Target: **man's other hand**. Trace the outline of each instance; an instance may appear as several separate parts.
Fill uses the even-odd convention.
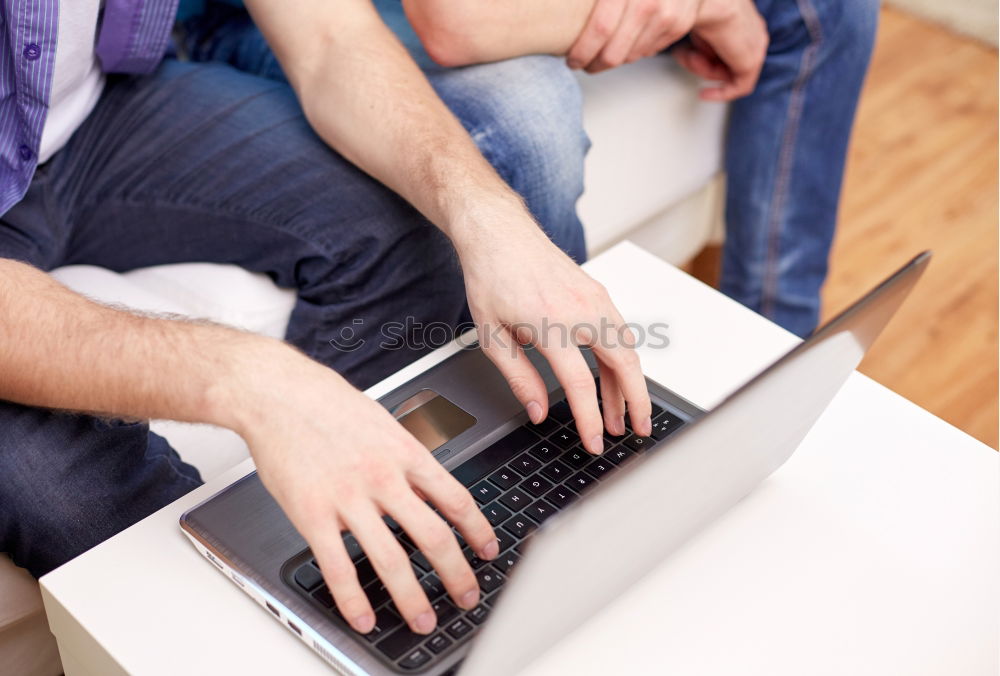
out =
[[[480,346],[505,377],[515,395],[536,424],[546,417],[549,405],[548,393],[543,379],[521,348],[530,343],[546,359],[566,394],[582,444],[589,453],[602,453],[604,428],[614,435],[624,435],[626,410],[637,434],[647,437],[651,432],[651,402],[634,344],[635,338],[604,288],[554,245],[534,223],[515,214],[506,219],[498,213],[497,220],[470,239],[458,238],[456,246],[462,262],[469,305],[479,333]],[[589,345],[598,363],[603,410],[598,405],[595,381],[579,347]]]
[[[675,59],[685,68],[699,77],[720,84],[704,88],[699,95],[706,101],[731,101],[750,94],[754,89],[761,72],[769,43],[769,36],[765,22],[751,0],[702,0],[698,17],[689,44],[679,45],[673,52]]]

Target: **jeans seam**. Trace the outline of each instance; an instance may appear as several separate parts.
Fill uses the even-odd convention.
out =
[[[797,0],[800,14],[810,36],[811,43],[804,51],[798,75],[793,85],[789,105],[789,113],[779,152],[779,163],[767,226],[767,248],[765,258],[761,305],[761,314],[768,317],[773,315],[775,298],[777,294],[780,240],[781,232],[781,216],[787,202],[794,155],[794,148],[804,107],[805,85],[814,71],[816,58],[823,41],[823,36],[819,19],[811,0]]]

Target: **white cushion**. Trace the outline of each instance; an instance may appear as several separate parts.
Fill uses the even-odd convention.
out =
[[[698,80],[684,71],[669,57],[656,57],[596,75],[581,75],[579,79],[584,93],[584,124],[593,144],[586,161],[585,191],[579,203],[579,213],[584,224],[590,252],[599,251],[626,235],[629,231],[685,199],[707,184],[722,168],[723,139],[728,109],[724,104],[702,102],[697,98]]]

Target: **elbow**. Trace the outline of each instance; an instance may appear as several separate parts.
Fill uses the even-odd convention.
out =
[[[487,61],[470,27],[478,25],[474,5],[468,0],[403,0],[403,7],[410,23],[431,59],[436,63],[444,67],[458,67]]]

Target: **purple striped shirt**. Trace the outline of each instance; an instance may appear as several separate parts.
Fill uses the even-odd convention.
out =
[[[0,0],[0,215],[6,212],[25,195],[37,165],[38,150],[47,113],[55,63],[59,0]],[[105,0],[102,24],[95,48],[104,72],[150,73],[164,56],[179,0]]]

